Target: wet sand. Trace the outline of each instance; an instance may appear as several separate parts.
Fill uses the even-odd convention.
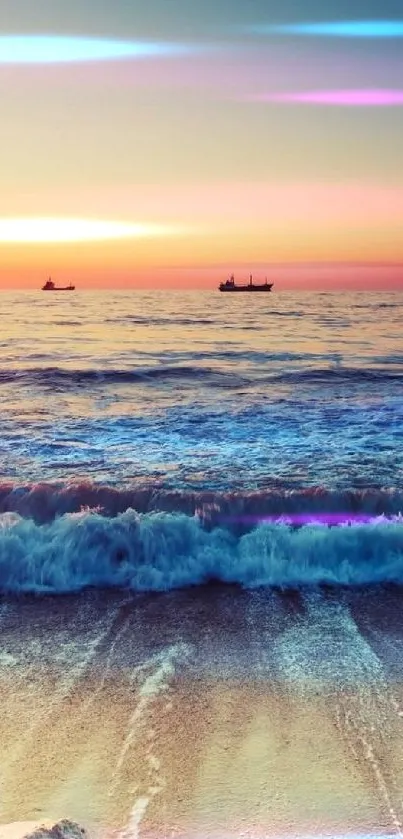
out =
[[[117,833],[133,837],[250,837],[325,834],[401,833],[403,818],[403,630],[400,626],[400,592],[287,596],[214,587],[153,597],[91,592],[77,597],[3,599],[0,611],[0,683],[2,712],[0,716],[0,823],[66,818],[79,821],[95,835]]]

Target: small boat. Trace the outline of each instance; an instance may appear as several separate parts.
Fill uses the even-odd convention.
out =
[[[251,273],[248,284],[235,285],[234,274],[225,282],[220,283],[219,287],[219,291],[224,292],[270,292],[273,286],[273,283],[268,283],[266,277],[265,283],[259,284],[253,283],[253,282]]]
[[[55,283],[51,280],[50,276],[48,280],[42,288],[43,291],[71,291],[75,290],[75,286],[71,284],[67,286],[61,287],[55,286]]]

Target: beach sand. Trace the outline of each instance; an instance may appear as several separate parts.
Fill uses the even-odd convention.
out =
[[[214,587],[151,597],[114,593],[91,592],[76,597],[3,599],[1,608],[0,823],[67,818],[78,821],[94,835],[119,834],[134,837],[242,837],[401,833],[403,818],[403,700],[401,659],[400,592],[287,596]],[[2,828],[1,839],[18,839]]]

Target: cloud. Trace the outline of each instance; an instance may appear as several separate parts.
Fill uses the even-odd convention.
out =
[[[267,103],[289,103],[355,107],[370,107],[403,106],[403,89],[388,90],[382,89],[366,89],[358,90],[348,89],[346,90],[323,90],[307,92],[275,93],[259,94],[246,97],[247,101]]]
[[[130,238],[142,238],[174,235],[185,231],[166,225],[131,223],[123,223],[111,221],[71,218],[0,218],[0,243],[53,243],[91,241]]]
[[[159,42],[127,41],[77,37],[54,36],[48,35],[33,36],[25,35],[2,35],[0,39],[0,64],[29,64],[70,63],[127,59],[142,59],[150,57],[166,57],[190,54],[197,51],[197,48],[180,44]]]
[[[403,38],[403,20],[380,20],[352,21],[320,22],[277,25],[255,25],[247,27],[247,31],[253,34],[267,35],[274,34],[283,34],[354,38]]]

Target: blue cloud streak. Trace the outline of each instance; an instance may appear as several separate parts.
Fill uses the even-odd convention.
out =
[[[65,63],[127,59],[139,59],[151,57],[167,57],[197,52],[197,48],[178,44],[168,43],[133,41],[126,41],[90,38],[43,35],[35,36],[15,35],[11,36],[0,36],[0,64],[32,64]]]
[[[346,21],[273,25],[257,25],[248,27],[248,31],[253,34],[286,34],[356,38],[403,38],[403,20],[389,21],[382,20],[362,21]]]

